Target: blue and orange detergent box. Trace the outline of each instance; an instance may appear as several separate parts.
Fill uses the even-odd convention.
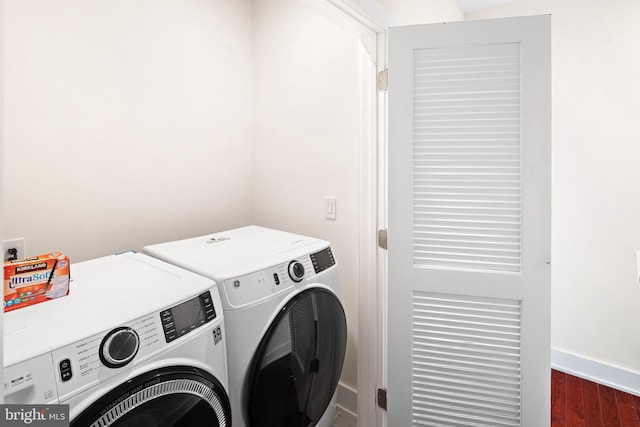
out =
[[[20,308],[68,295],[70,278],[70,269],[68,257],[58,252],[6,262],[4,264],[4,311],[6,312]]]

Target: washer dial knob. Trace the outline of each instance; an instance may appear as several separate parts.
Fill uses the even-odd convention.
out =
[[[303,264],[298,261],[294,260],[295,261],[291,261],[288,267],[288,272],[290,277],[294,282],[298,282],[302,281],[303,277],[304,277],[305,271]]]
[[[127,327],[121,327],[113,330],[108,333],[102,341],[100,347],[100,359],[105,366],[112,368],[118,368],[126,365],[133,360],[139,348],[139,337],[134,329]]]

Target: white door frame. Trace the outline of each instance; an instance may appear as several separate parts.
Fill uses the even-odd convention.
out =
[[[357,339],[358,345],[357,368],[357,422],[360,427],[381,427],[387,424],[385,412],[376,405],[376,390],[386,384],[385,330],[386,324],[386,306],[384,298],[386,286],[386,252],[377,247],[377,230],[386,228],[386,92],[377,88],[377,73],[386,67],[386,24],[383,10],[373,0],[322,0],[325,6],[330,5],[334,12],[339,11],[342,18],[348,18],[346,25],[359,35],[362,48],[360,54],[360,100],[361,112],[359,153],[359,202],[358,291],[358,320]]]
[[[386,327],[386,303],[384,297],[386,290],[386,252],[377,247],[377,230],[386,228],[386,92],[377,88],[377,73],[386,67],[386,42],[387,18],[384,11],[375,0],[298,0],[355,34],[360,40],[360,131],[358,177],[359,181],[358,219],[359,219],[358,271],[357,384],[356,397],[357,403],[353,402],[353,390],[344,390],[346,398],[344,403],[352,407],[357,405],[357,424],[363,427],[381,427],[387,424],[385,412],[376,405],[376,390],[386,385],[386,344],[384,332]],[[337,394],[341,397],[341,388],[339,384]]]
[[[386,91],[377,89],[377,74],[386,66],[386,32],[380,32],[372,36],[376,46],[376,72],[374,76],[362,74],[361,81],[369,87],[369,100],[365,90],[361,91],[363,103],[369,101],[370,110],[362,108],[363,116],[368,113],[369,119],[362,117],[363,136],[367,135],[365,127],[369,128],[368,138],[361,138],[360,155],[360,238],[358,276],[358,363],[357,367],[358,389],[358,425],[381,427],[386,425],[386,413],[376,404],[376,389],[386,387],[386,279],[386,251],[378,247],[377,236],[378,230],[386,229],[386,179],[387,175],[386,158],[386,116],[387,110]]]

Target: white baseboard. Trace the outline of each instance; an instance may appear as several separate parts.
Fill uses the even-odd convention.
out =
[[[336,416],[333,423],[333,427],[357,427],[357,416],[354,414],[337,405],[337,409]]]
[[[350,387],[340,382],[337,389],[337,400],[336,404],[337,414],[334,423],[335,427],[357,427],[357,391]]]
[[[601,384],[629,393],[640,396],[640,373],[630,371],[558,350],[552,348],[551,355],[551,364],[552,368],[581,378]]]

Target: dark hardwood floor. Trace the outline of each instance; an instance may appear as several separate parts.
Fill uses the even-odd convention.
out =
[[[551,427],[573,427],[577,426],[594,427],[640,427],[640,397],[585,380],[554,370],[552,374],[551,406]]]

